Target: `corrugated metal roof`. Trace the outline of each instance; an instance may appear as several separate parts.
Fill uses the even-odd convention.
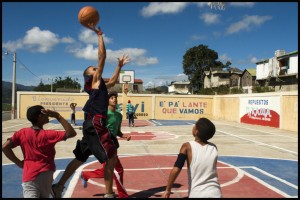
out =
[[[287,53],[281,56],[278,56],[278,60],[289,57],[293,55],[298,54],[298,50],[292,52],[288,53]]]
[[[172,85],[176,85],[175,84],[177,85],[182,84],[190,84],[190,81],[179,81],[177,82],[173,82]]]
[[[256,69],[254,68],[248,68],[250,69],[246,69],[251,75],[252,76],[256,76]]]
[[[143,83],[142,79],[134,79],[134,83]],[[104,78],[102,79],[106,82],[105,83],[109,81],[110,78]],[[119,81],[118,79],[116,83],[119,83]]]

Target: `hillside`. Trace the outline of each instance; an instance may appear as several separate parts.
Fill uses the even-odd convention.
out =
[[[10,82],[2,81],[2,103],[11,103],[12,91],[12,83]],[[37,86],[25,86],[21,84],[16,84],[16,92],[19,91],[33,91],[33,89]]]

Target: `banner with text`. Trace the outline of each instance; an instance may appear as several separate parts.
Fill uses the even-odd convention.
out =
[[[279,128],[280,124],[280,98],[281,97],[278,96],[274,97],[241,97],[240,100],[240,122],[244,123],[261,125]]]

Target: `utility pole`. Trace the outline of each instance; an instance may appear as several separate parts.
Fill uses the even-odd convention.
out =
[[[16,52],[14,52],[13,55],[13,70],[12,85],[12,96],[11,111],[11,119],[15,119],[15,94],[16,78]]]
[[[53,78],[51,78],[51,93],[53,90]],[[49,81],[49,78],[48,79]]]

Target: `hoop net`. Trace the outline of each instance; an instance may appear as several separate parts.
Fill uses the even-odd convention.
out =
[[[225,10],[225,2],[208,2],[208,6],[212,7],[211,8],[211,9],[224,10]]]

